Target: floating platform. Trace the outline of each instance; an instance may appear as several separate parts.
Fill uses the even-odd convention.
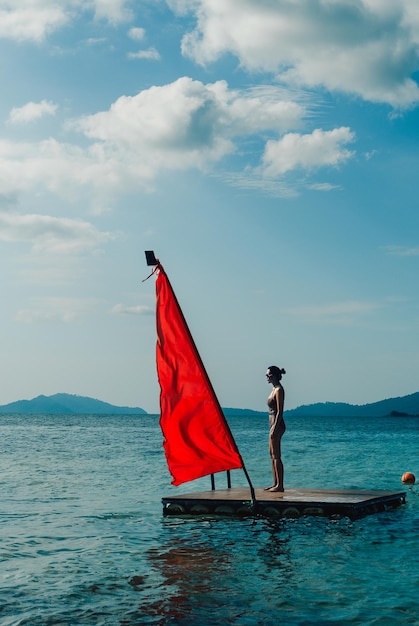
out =
[[[241,487],[207,491],[167,497],[162,498],[164,515],[180,516],[187,515],[199,516],[208,515],[240,517],[259,516],[274,518],[297,518],[303,516],[348,517],[353,520],[362,518],[368,515],[393,509],[405,504],[406,492],[354,490],[332,490],[299,488],[287,489],[283,492],[270,492],[260,488],[255,488],[256,506],[253,508],[249,488]]]

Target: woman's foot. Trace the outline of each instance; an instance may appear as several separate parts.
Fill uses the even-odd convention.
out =
[[[284,489],[281,487],[276,485],[268,489],[271,492],[284,492]]]
[[[269,490],[273,489],[274,485],[269,487],[264,488],[265,491],[271,491]]]

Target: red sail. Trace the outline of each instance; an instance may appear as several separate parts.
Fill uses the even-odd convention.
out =
[[[214,392],[170,283],[161,265],[159,265],[156,283],[157,305],[156,311],[157,325],[157,371],[161,389],[160,400],[161,415],[160,422],[164,438],[164,445],[168,466],[175,485],[225,470],[243,468],[243,462]]]

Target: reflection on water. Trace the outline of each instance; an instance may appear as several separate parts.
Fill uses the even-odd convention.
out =
[[[223,519],[192,519],[176,520],[168,517],[163,522],[159,545],[148,550],[146,556],[149,566],[148,579],[154,580],[158,597],[146,600],[138,608],[137,618],[155,620],[151,623],[184,625],[197,623],[214,624],[224,623],[245,624],[277,624],[276,611],[288,616],[288,623],[296,623],[296,604],[300,618],[311,610],[303,598],[309,594],[328,595],[322,573],[326,563],[332,561],[343,572],[350,548],[345,540],[353,541],[356,530],[355,525],[348,520],[331,521],[326,519],[311,518],[296,520],[249,519],[245,520]],[[296,594],[300,594],[301,600],[296,602]]]
[[[159,598],[150,603],[142,608],[144,615],[161,617],[160,624],[165,624],[170,620],[182,620],[182,624],[189,619],[197,619],[197,613],[203,611],[208,606],[215,606],[219,597],[219,591],[224,591],[224,583],[231,565],[228,553],[215,548],[201,539],[197,540],[172,537],[164,548],[153,548],[149,550],[147,555],[151,568],[158,572],[162,581],[159,587]]]

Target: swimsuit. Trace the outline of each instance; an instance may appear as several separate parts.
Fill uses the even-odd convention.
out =
[[[277,403],[276,401],[275,388],[271,393],[267,400],[267,403],[269,411],[269,422],[272,427],[273,424],[276,416],[277,410]],[[281,437],[285,430],[285,423],[282,416],[281,415],[280,421],[282,421],[282,429]]]

